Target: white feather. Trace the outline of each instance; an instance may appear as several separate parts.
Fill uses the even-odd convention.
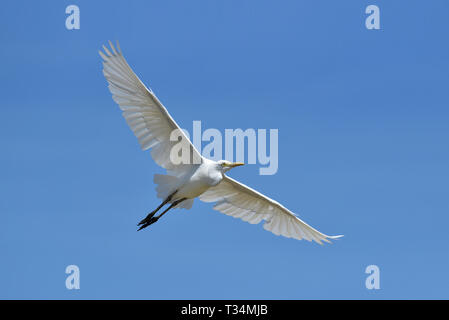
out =
[[[322,241],[330,242],[329,239],[336,239],[342,236],[329,236],[318,231],[307,224],[290,211],[277,202],[269,198],[241,183],[225,175],[225,178],[216,186],[212,187],[199,196],[200,200],[207,202],[217,202],[213,209],[254,224],[258,223],[264,219],[266,221],[263,228],[277,235],[294,238],[299,240],[304,239],[322,244]]]

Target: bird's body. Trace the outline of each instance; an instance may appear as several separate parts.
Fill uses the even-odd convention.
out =
[[[217,164],[213,161],[208,159],[204,159],[202,163],[198,165],[192,165],[192,170],[183,176],[178,179],[179,183],[174,185],[171,191],[178,190],[173,198],[173,201],[183,198],[189,199],[193,199],[201,195],[211,187],[215,186],[220,183],[223,178],[223,174],[217,168]]]
[[[194,199],[198,198],[205,202],[216,202],[214,209],[226,214],[254,224],[265,220],[264,228],[275,234],[298,239],[314,240],[319,243],[340,237],[324,235],[301,220],[293,213],[277,202],[227,176],[226,172],[234,167],[242,165],[242,163],[234,163],[226,160],[214,161],[201,156],[151,90],[145,87],[129,66],[123,56],[119,47],[117,52],[114,46],[110,43],[112,52],[104,46],[105,53],[100,51],[104,68],[103,72],[109,83],[109,87],[114,99],[119,105],[128,124],[138,139],[143,150],[151,149],[151,154],[155,162],[167,170],[168,175],[154,174],[154,181],[157,185],[157,196],[163,200],[160,206],[150,213],[139,224],[141,229],[147,227],[155,222],[170,209],[178,207],[187,209],[191,208]],[[177,132],[186,145],[188,152],[187,161],[173,158],[172,150],[178,142],[171,139],[172,132]],[[155,213],[168,203],[168,208],[156,217]]]
[[[220,183],[223,178],[223,174],[215,167],[217,167],[216,163],[208,159],[196,167],[192,174],[185,179],[180,187],[178,192],[180,198],[185,197],[189,199],[196,198],[202,194],[211,187],[215,186]]]

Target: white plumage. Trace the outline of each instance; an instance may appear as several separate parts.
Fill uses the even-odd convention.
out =
[[[113,99],[120,107],[129,126],[137,138],[143,150],[151,149],[151,155],[156,163],[167,170],[168,175],[154,174],[154,181],[157,185],[157,196],[164,200],[160,206],[139,223],[142,229],[155,222],[172,207],[191,208],[194,198],[198,197],[205,202],[216,202],[214,209],[231,216],[255,224],[265,221],[263,228],[275,234],[300,240],[304,239],[322,244],[322,240],[330,243],[329,239],[334,239],[342,236],[328,236],[316,230],[301,220],[293,213],[277,202],[229,177],[224,173],[232,168],[241,164],[222,160],[218,162],[202,157],[185,135],[152,91],[145,86],[132,70],[124,58],[117,42],[117,51],[110,41],[111,51],[103,45],[104,52],[99,52],[103,60],[103,72],[108,82]],[[177,163],[171,160],[170,152],[179,141],[170,141],[170,136],[175,129],[181,138],[187,145],[189,152],[187,163]],[[159,209],[168,202],[171,206],[157,217],[153,216]]]

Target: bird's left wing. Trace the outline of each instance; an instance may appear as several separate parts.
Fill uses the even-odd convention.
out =
[[[223,180],[216,186],[209,189],[198,198],[205,202],[216,202],[214,209],[231,216],[239,218],[252,224],[260,223],[262,220],[266,220],[263,226],[266,230],[270,231],[275,234],[300,240],[305,239],[309,241],[313,240],[320,244],[324,241],[330,243],[329,239],[335,239],[342,236],[329,236],[322,233],[310,226],[300,219],[293,213],[277,202],[252,189],[245,185],[225,175]]]
[[[103,73],[109,84],[109,88],[113,96],[114,101],[119,105],[128,124],[137,138],[143,150],[151,149],[151,154],[156,163],[175,174],[182,173],[186,165],[193,163],[200,163],[201,159],[201,155],[186,136],[170,115],[167,110],[158,99],[153,92],[146,87],[129,66],[124,57],[118,44],[117,51],[110,41],[111,51],[103,45],[104,52],[98,51],[103,59]],[[170,154],[173,147],[178,141],[173,141],[169,138],[174,130],[177,130],[177,138],[181,137],[182,141],[186,143],[186,147],[190,149],[189,159],[190,163],[172,161]]]

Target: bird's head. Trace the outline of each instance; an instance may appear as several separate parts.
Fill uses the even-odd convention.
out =
[[[223,172],[226,172],[231,169],[238,166],[244,165],[244,163],[240,162],[232,162],[225,160],[219,160],[217,163],[218,169]]]

